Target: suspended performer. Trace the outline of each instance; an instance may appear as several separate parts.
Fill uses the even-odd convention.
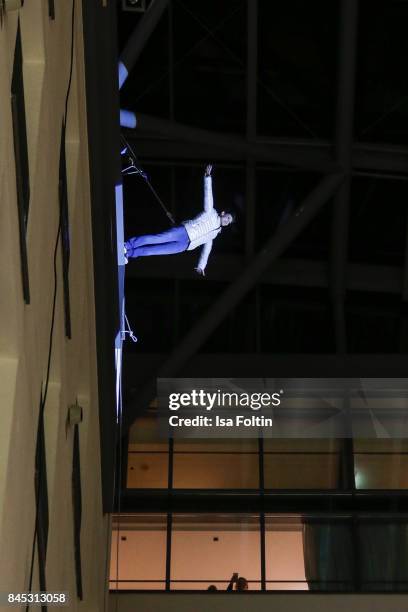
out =
[[[192,250],[202,246],[200,257],[195,271],[200,275],[205,276],[205,270],[212,247],[213,241],[223,228],[233,223],[235,219],[232,213],[224,212],[218,213],[213,204],[212,181],[212,165],[207,165],[204,176],[204,210],[193,219],[185,221],[180,225],[158,234],[144,235],[131,238],[125,242],[125,258],[134,258],[155,255],[169,255]]]

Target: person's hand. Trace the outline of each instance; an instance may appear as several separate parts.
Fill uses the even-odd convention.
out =
[[[212,169],[212,165],[210,164],[206,166],[205,173],[205,177],[210,177],[211,175]]]
[[[205,277],[205,273],[204,270],[198,267],[196,268],[195,269],[195,270],[197,273],[198,274],[204,277]]]

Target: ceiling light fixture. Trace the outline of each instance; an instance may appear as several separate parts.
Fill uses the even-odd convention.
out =
[[[146,0],[122,0],[122,10],[125,11],[141,12],[145,12],[147,8],[147,4]]]

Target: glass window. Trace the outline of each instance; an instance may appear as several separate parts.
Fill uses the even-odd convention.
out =
[[[114,516],[113,522],[110,571],[110,588],[133,590],[165,590],[167,577],[170,581],[170,590],[207,590],[211,585],[221,591],[226,589],[234,572],[248,581],[249,590],[261,590],[261,532],[259,516],[252,514],[178,514],[172,516],[171,547],[167,552],[167,516],[163,514],[128,515]],[[337,518],[307,517],[269,514],[265,516],[265,572],[266,590],[293,590],[363,592],[377,591],[400,592],[408,590],[408,524],[407,520],[389,521],[357,517],[356,531],[352,527],[351,520]],[[166,552],[170,553],[169,575],[166,576]]]
[[[259,485],[259,463],[258,454],[240,453],[174,453],[174,477],[173,484],[174,488],[203,489],[257,489]]]
[[[363,439],[353,439],[353,444],[354,452],[359,453],[389,453],[387,454],[396,453],[408,453],[408,440],[404,439],[392,439],[388,438],[368,439]]]
[[[173,469],[173,488],[178,489],[259,489],[259,441],[255,439],[194,439],[190,440],[174,440]],[[340,445],[338,440],[319,440],[265,439],[263,443],[264,449],[264,484],[266,489],[333,489],[340,487]],[[168,441],[159,439],[148,423],[141,423],[140,427],[132,432],[129,445],[127,486],[131,488],[167,488],[168,480]]]
[[[306,581],[304,561],[303,544],[303,526],[299,518],[290,520],[288,518],[267,516],[265,519],[265,550],[266,572],[266,586],[267,590],[308,590],[308,585]]]
[[[147,416],[143,416],[136,419],[131,428],[129,434],[128,454],[127,483],[127,488],[157,488],[162,489],[168,487],[168,440],[161,438],[158,431],[157,419]]]
[[[361,454],[355,453],[354,459],[355,465],[355,485],[357,489],[408,489],[408,454],[376,454],[372,453],[368,454]]]
[[[303,537],[305,573],[310,591],[352,591],[355,584],[355,550],[352,535],[351,524],[346,521],[325,521],[308,519],[303,528]]]
[[[275,452],[304,453],[338,453],[340,450],[340,441],[337,439],[324,439],[304,438],[300,439],[294,438],[265,438],[263,441],[264,452]]]
[[[216,587],[216,590],[220,591],[226,591],[230,581],[203,581],[199,582],[191,581],[184,581],[176,582],[172,581],[171,584],[171,590],[196,590],[200,591],[215,590],[213,587]]]
[[[184,439],[174,440],[174,452],[235,452],[258,453],[259,447],[258,439],[224,439],[220,438],[216,439],[200,439]]]
[[[275,453],[271,454],[267,453],[264,456],[264,481],[266,489],[336,489],[339,485],[340,463],[339,454],[335,453],[329,454],[304,454],[300,453],[296,454],[290,453],[281,454]]]
[[[120,523],[114,518],[112,534],[110,573],[110,589],[147,589],[156,590],[165,588],[166,548],[166,515],[131,515],[125,516],[121,515]]]
[[[128,457],[127,488],[157,488],[162,489],[168,487],[168,454],[159,452],[154,453],[136,452],[129,452]]]
[[[159,435],[158,426],[158,419],[150,417],[138,417],[131,427],[129,433],[129,451],[168,451],[168,441]]]
[[[385,439],[359,439],[353,440],[355,472],[355,485],[357,489],[408,489],[408,440],[398,439]]]
[[[399,592],[408,590],[408,522],[402,522],[387,523],[381,522],[368,522],[358,525],[358,536],[360,551],[360,569],[362,589],[366,591],[384,591]]]
[[[221,590],[225,590],[234,571],[248,580],[250,590],[260,590],[260,544],[259,517],[247,515],[174,515],[173,521],[171,557],[171,589],[184,588],[206,590],[211,583]]]

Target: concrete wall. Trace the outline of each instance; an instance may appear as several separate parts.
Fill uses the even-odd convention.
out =
[[[0,33],[0,567],[0,591],[28,591],[35,516],[34,464],[41,387],[45,383],[54,285],[53,254],[59,219],[58,182],[60,139],[70,65],[72,0],[55,1],[56,20],[49,20],[47,0],[28,0],[20,11],[8,13]],[[96,373],[93,275],[82,27],[81,0],[76,0],[73,76],[69,102],[66,145],[71,253],[69,278],[71,302],[72,340],[65,338],[61,256],[59,249],[57,263],[58,286],[49,391],[44,415],[49,505],[49,529],[46,574],[48,591],[68,590],[71,595],[70,609],[103,610],[105,598],[106,555],[109,532],[108,519],[102,516],[97,380]],[[28,260],[31,302],[26,306],[22,293],[13,136],[10,100],[10,89],[18,15],[20,19],[23,54],[23,68],[31,192],[27,231]],[[71,477],[72,473],[73,430],[66,426],[67,409],[77,400],[84,408],[84,420],[80,427],[81,478],[82,484],[82,526],[81,535],[84,602],[76,601]],[[38,590],[38,574],[36,561],[33,590]]]
[[[406,612],[408,608],[408,599],[406,595],[340,595],[288,594],[241,594],[237,593],[197,594],[180,594],[176,593],[166,594],[118,594],[112,593],[109,597],[109,612],[173,612],[228,612],[245,612],[250,609],[259,612],[315,612],[319,611],[342,612],[346,610],[350,612]]]

